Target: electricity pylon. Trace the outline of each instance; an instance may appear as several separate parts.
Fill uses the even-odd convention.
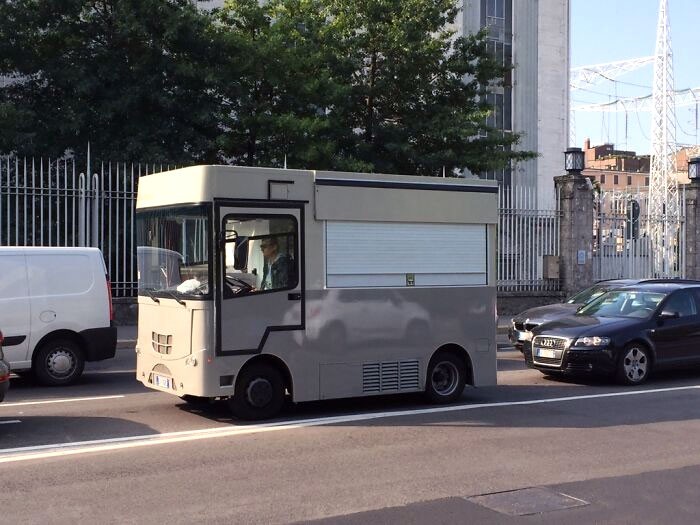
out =
[[[678,266],[679,256],[680,206],[677,180],[674,176],[675,169],[676,129],[673,60],[668,13],[668,0],[660,0],[654,68],[653,103],[651,130],[652,149],[650,170],[648,218],[648,230],[651,243],[654,276],[662,277],[673,276],[682,271]]]

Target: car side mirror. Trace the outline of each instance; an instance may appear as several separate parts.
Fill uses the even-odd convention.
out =
[[[658,316],[659,320],[678,319],[680,316],[679,312],[667,310],[663,310]]]

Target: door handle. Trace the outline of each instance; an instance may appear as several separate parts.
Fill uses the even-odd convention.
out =
[[[288,296],[288,300],[292,301],[297,300],[301,300],[302,296],[302,294],[300,293],[289,293]]]

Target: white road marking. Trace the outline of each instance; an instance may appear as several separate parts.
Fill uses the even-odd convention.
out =
[[[21,421],[19,420],[8,420],[4,421],[0,421],[0,425],[6,424],[10,424],[21,423]]]
[[[5,408],[21,406],[37,405],[50,404],[63,403],[76,402],[91,401],[111,399],[124,398],[124,395],[113,395],[109,396],[88,397],[80,398],[74,398],[54,399],[35,401],[30,401],[10,403],[1,403],[0,408]]]
[[[6,449],[0,449],[0,463],[7,463],[118,450],[156,445],[278,431],[361,421],[410,416],[472,410],[486,408],[495,408],[565,402],[613,397],[619,397],[694,390],[700,389],[700,385],[691,386],[585,395],[521,401],[460,405],[386,412],[368,413],[252,425],[240,427],[216,427],[194,430],[76,442],[51,444],[37,446]]]

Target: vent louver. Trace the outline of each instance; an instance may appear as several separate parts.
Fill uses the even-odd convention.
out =
[[[408,360],[406,361],[385,362],[377,363],[367,363],[363,364],[363,393],[398,392],[408,390],[415,390],[419,389],[419,360]]]

